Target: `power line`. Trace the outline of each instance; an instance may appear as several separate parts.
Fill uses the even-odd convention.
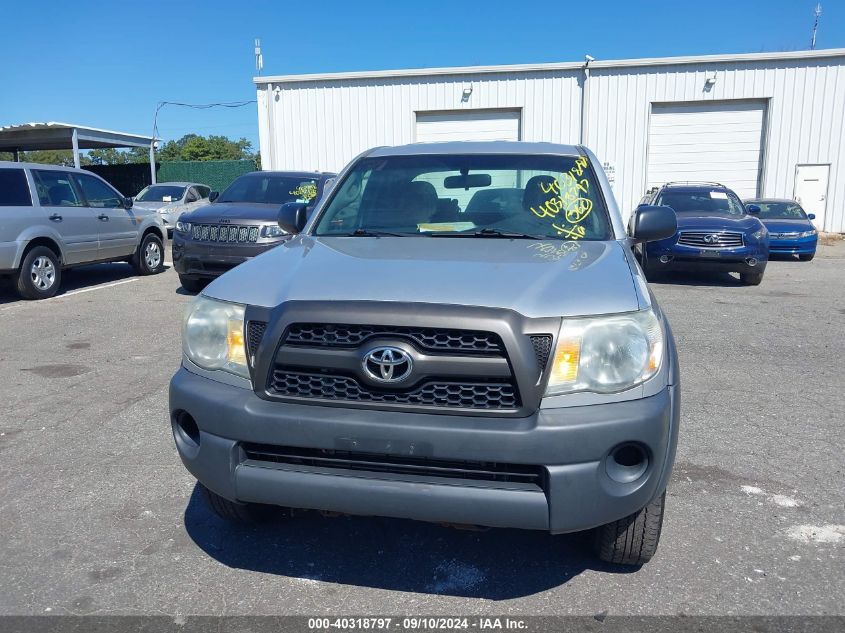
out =
[[[157,119],[160,110],[166,105],[185,107],[196,109],[208,109],[217,107],[232,108],[237,108],[256,103],[256,100],[245,100],[247,101],[229,102],[221,102],[205,104],[191,104],[179,102],[162,101],[157,104],[154,116],[153,136],[155,139],[158,135]]]

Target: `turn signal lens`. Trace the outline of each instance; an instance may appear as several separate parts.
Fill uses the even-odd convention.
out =
[[[578,369],[580,358],[580,338],[568,338],[560,340],[556,348],[550,380],[558,384],[571,384],[576,382],[578,374]]]
[[[239,365],[247,365],[244,341],[244,324],[242,320],[230,319],[228,323],[228,351],[227,355],[229,363],[233,363]]]

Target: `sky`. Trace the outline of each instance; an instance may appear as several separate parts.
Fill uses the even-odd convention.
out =
[[[151,135],[156,105],[163,100],[198,104],[255,100],[254,38],[261,38],[265,75],[404,68],[578,61],[588,53],[598,60],[683,55],[783,51],[809,49],[816,0],[576,1],[427,0],[423,3],[406,1],[324,0],[319,2],[240,0],[170,1],[1,0],[0,21],[0,126],[36,121],[57,121]],[[159,136],[167,141],[191,133],[246,137],[258,150],[257,113],[255,103],[241,108],[197,110],[164,105],[158,116]],[[845,0],[823,0],[816,48],[845,48]]]

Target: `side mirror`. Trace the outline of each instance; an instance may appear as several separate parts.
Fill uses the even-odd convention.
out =
[[[639,242],[655,241],[671,237],[677,232],[677,218],[674,210],[667,206],[660,206],[640,205],[632,216],[629,225],[630,237]]]
[[[122,202],[123,204],[123,208],[127,210],[131,209],[133,207],[134,201],[133,203],[133,198],[129,197],[125,197]]]
[[[752,204],[748,204],[750,205],[746,205],[746,210],[748,214],[753,215],[759,215],[761,211],[761,209],[758,205]]]
[[[817,219],[816,218],[816,215],[812,213],[808,214],[808,219],[813,220]]]
[[[282,229],[288,233],[293,234],[299,233],[305,226],[308,218],[307,211],[307,203],[295,202],[290,202],[282,205],[279,212],[278,219],[278,224]]]
[[[219,196],[219,192],[215,191],[211,191],[208,196],[209,202],[214,202]]]

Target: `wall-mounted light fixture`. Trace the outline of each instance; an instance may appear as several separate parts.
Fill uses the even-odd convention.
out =
[[[462,94],[461,101],[465,103],[468,102],[473,90],[472,86],[468,86],[463,89]]]
[[[706,78],[705,83],[706,86],[711,87],[716,83],[717,79],[717,73],[714,72],[712,76]]]

